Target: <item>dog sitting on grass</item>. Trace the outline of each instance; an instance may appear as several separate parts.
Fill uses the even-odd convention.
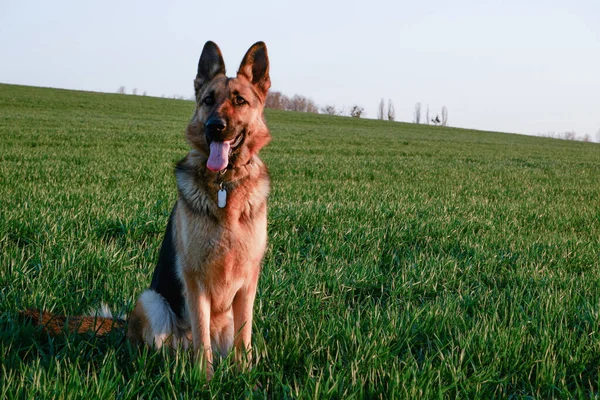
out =
[[[197,75],[194,81],[196,105],[185,135],[192,149],[176,166],[175,173],[179,195],[168,222],[158,261],[149,289],[141,294],[127,322],[127,338],[134,343],[145,343],[154,347],[192,347],[209,380],[213,373],[213,351],[225,357],[233,347],[237,362],[250,359],[253,312],[258,280],[267,241],[267,200],[270,184],[267,168],[258,156],[260,149],[268,143],[271,137],[263,115],[263,109],[270,85],[268,53],[264,42],[255,43],[246,53],[235,77],[226,77],[223,57],[218,46],[210,41],[205,44],[199,60]],[[115,328],[125,328],[125,322],[107,315],[96,317],[65,317],[30,309],[21,313],[53,335],[63,332],[93,332],[103,336]]]

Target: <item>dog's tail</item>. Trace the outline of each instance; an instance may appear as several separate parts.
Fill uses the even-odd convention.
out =
[[[120,330],[124,329],[126,321],[121,317],[114,317],[107,306],[103,304],[99,310],[92,311],[90,316],[69,316],[53,314],[48,312],[35,309],[29,309],[18,312],[22,318],[29,321],[34,325],[41,326],[42,330],[52,335],[59,335],[65,333],[92,333],[98,336],[104,336],[115,330]]]

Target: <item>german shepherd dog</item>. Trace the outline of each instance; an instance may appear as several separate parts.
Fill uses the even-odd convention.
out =
[[[127,335],[129,340],[159,348],[163,346],[187,348],[191,344],[209,379],[213,373],[213,351],[225,357],[234,346],[236,359],[241,365],[250,359],[253,312],[259,274],[267,241],[267,199],[270,184],[267,168],[258,156],[258,151],[271,140],[263,115],[263,109],[270,83],[268,54],[264,42],[255,43],[246,53],[235,78],[227,78],[221,50],[210,40],[203,48],[194,82],[196,106],[185,135],[192,149],[176,166],[175,173],[179,195],[169,219],[150,288],[142,293],[129,317]],[[89,317],[69,318],[28,310],[23,313],[46,327],[49,332],[95,330],[97,334],[105,334],[114,324],[109,318]]]

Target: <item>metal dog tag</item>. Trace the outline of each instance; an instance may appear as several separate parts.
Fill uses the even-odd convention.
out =
[[[218,192],[218,200],[217,204],[219,208],[223,208],[226,206],[227,200],[227,194],[226,190],[221,188]]]

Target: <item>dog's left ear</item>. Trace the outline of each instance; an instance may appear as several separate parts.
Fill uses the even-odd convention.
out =
[[[254,44],[247,52],[242,61],[237,74],[245,77],[254,85],[259,89],[264,97],[271,85],[269,73],[269,62],[267,50],[265,43],[261,41]]]

